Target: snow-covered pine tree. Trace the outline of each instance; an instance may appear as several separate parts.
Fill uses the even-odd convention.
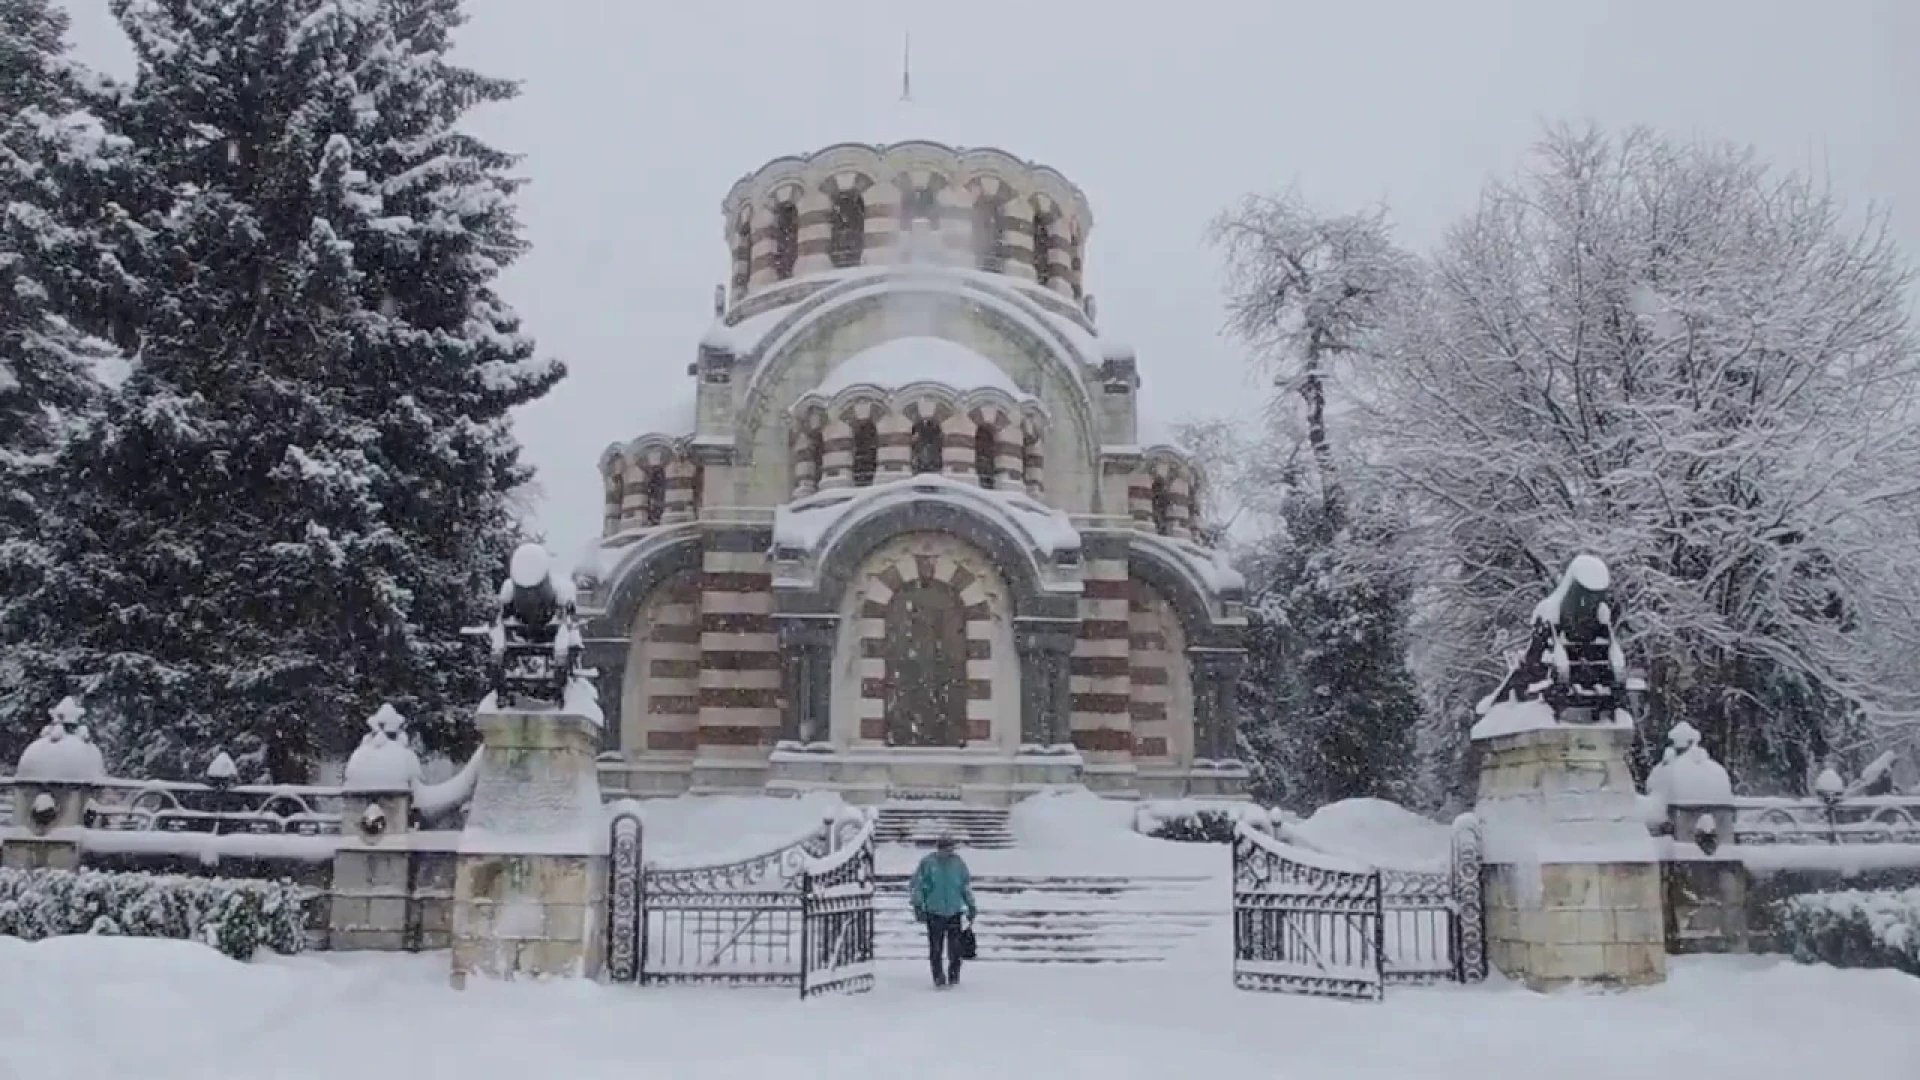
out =
[[[1216,223],[1215,235],[1228,254],[1230,326],[1274,372],[1281,394],[1298,395],[1308,466],[1287,465],[1278,487],[1286,492],[1248,566],[1256,598],[1250,618],[1249,663],[1242,693],[1246,747],[1260,798],[1303,811],[1337,799],[1367,796],[1402,799],[1411,791],[1412,733],[1419,711],[1405,659],[1407,580],[1392,562],[1393,518],[1365,487],[1344,476],[1329,417],[1335,366],[1363,356],[1410,272],[1410,259],[1392,243],[1383,212],[1325,217],[1289,198],[1254,197]],[[1271,431],[1255,453],[1292,464],[1300,457],[1284,435]]]
[[[447,6],[329,0],[115,0],[114,8],[133,42],[140,72],[120,111],[146,170],[165,196],[153,222],[155,254],[173,269],[145,309],[138,363],[92,436],[76,445],[68,465],[95,488],[62,531],[63,564],[34,601],[44,640],[75,643],[44,660],[70,681],[85,681],[116,760],[136,770],[196,774],[217,747],[231,751],[244,775],[303,780],[316,756],[348,748],[359,720],[379,702],[444,704],[448,688],[470,689],[474,658],[456,652],[455,632],[505,560],[450,568],[441,550],[493,546],[505,531],[504,490],[521,479],[503,413],[558,377],[550,368],[523,393],[512,369],[531,349],[480,287],[520,245],[508,226],[468,237],[474,219],[512,223],[508,184],[467,184],[461,137],[432,131],[399,138],[379,125],[414,108],[457,116],[481,89],[444,80],[406,37]],[[430,451],[453,476],[422,476],[418,457]]]
[[[126,221],[110,198],[115,175],[124,163],[124,147],[86,106],[91,79],[65,56],[66,15],[48,0],[0,0],[0,717],[21,693],[26,672],[14,644],[24,633],[16,600],[36,587],[50,564],[47,530],[60,512],[63,494],[56,457],[96,407],[101,369],[116,370],[120,351],[91,331],[110,324],[112,307],[137,289],[111,246],[127,238]],[[12,760],[38,723],[0,723],[0,760]]]
[[[1651,740],[1685,718],[1748,791],[1800,788],[1820,757],[1920,716],[1920,688],[1910,659],[1920,647],[1920,606],[1910,568],[1920,556],[1920,354],[1908,316],[1908,269],[1878,219],[1853,220],[1807,177],[1773,172],[1745,148],[1667,139],[1646,131],[1550,131],[1520,177],[1492,185],[1441,245],[1427,295],[1394,330],[1389,362],[1369,366],[1367,428],[1377,435],[1382,469],[1412,512],[1411,552],[1420,570],[1419,671],[1442,741],[1463,742],[1475,702],[1501,678],[1501,653],[1526,633],[1528,614],[1575,552],[1606,558],[1626,609],[1627,652],[1649,670]]]
[[[360,301],[372,314],[354,360],[358,380],[347,390],[381,466],[370,481],[396,556],[389,564],[393,586],[407,597],[406,620],[366,654],[361,674],[368,689],[414,719],[414,729],[431,748],[447,749],[467,737],[469,711],[484,689],[481,663],[457,632],[484,610],[522,533],[514,499],[531,477],[509,426],[509,411],[543,396],[566,372],[559,362],[539,359],[516,314],[495,292],[498,277],[525,249],[513,196],[522,182],[510,173],[517,160],[459,129],[471,109],[515,97],[518,86],[451,63],[451,35],[464,20],[461,0],[380,0],[393,45],[356,76],[365,103],[354,115],[354,165],[364,174],[379,211],[358,217],[348,235],[357,254]]]

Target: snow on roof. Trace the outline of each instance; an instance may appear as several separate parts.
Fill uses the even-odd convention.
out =
[[[1065,513],[1037,502],[1023,492],[984,488],[937,474],[921,474],[864,487],[832,489],[776,508],[772,540],[776,548],[796,548],[819,556],[856,522],[876,512],[907,501],[924,500],[962,505],[982,512],[1025,540],[1030,550],[1047,555],[1080,548],[1080,536]]]
[[[1159,548],[1179,565],[1191,572],[1210,596],[1217,596],[1227,592],[1244,592],[1246,585],[1245,579],[1231,564],[1224,549],[1208,548],[1196,542],[1136,530],[1132,538],[1134,543],[1142,543]]]
[[[913,384],[930,383],[961,390],[990,389],[1001,391],[1017,401],[1031,400],[999,365],[967,347],[945,339],[928,336],[910,336],[891,339],[854,354],[832,369],[812,394],[828,398],[856,386],[869,386],[884,390],[896,390]]]
[[[1571,560],[1554,590],[1537,605],[1532,616],[1535,620],[1554,624],[1558,623],[1561,607],[1573,584],[1577,582],[1590,591],[1601,591],[1610,587],[1610,570],[1602,560],[1590,554],[1580,554]]]

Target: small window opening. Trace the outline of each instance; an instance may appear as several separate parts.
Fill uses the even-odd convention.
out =
[[[942,470],[943,448],[943,435],[938,421],[923,419],[913,426],[910,448],[910,469],[914,474],[937,473]]]
[[[829,253],[831,265],[837,268],[857,267],[861,262],[865,240],[865,200],[858,191],[836,194],[832,204],[830,222]]]
[[[996,487],[996,467],[997,441],[994,429],[983,424],[977,427],[974,442],[975,469],[979,484],[983,488],[991,489]]]
[[[981,195],[973,207],[973,240],[976,265],[982,269],[992,271],[1001,270],[1003,263],[1001,245],[1004,222],[1002,204]]]
[[[1033,268],[1036,280],[1041,285],[1049,285],[1052,275],[1050,254],[1054,241],[1050,225],[1046,218],[1036,215],[1033,228]]]
[[[1165,478],[1156,477],[1153,481],[1151,491],[1151,509],[1152,521],[1156,532],[1165,536],[1169,530],[1169,518],[1170,496]]]
[[[660,524],[664,516],[666,496],[666,480],[664,467],[655,466],[647,469],[644,491],[644,514],[646,524],[650,526]]]
[[[852,464],[853,482],[856,487],[872,486],[877,469],[878,447],[877,431],[872,420],[863,420],[853,426],[852,444]]]
[[[782,280],[790,278],[793,274],[798,259],[798,207],[792,203],[782,203],[774,208],[772,229],[775,243],[774,266],[776,277]]]

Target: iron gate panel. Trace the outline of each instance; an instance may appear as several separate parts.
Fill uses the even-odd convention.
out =
[[[629,810],[616,816],[611,825],[607,904],[607,978],[616,982],[788,986],[802,984],[803,877],[815,861],[861,841],[871,847],[871,823],[863,814],[830,819],[798,842],[752,858],[707,865],[673,865],[645,859],[641,819]],[[865,865],[871,880],[870,855]]]
[[[809,865],[802,881],[802,968],[800,993],[803,998],[825,993],[856,993],[870,990],[874,981],[874,900],[876,889],[874,858],[874,816],[867,815],[858,841]]]
[[[1381,959],[1383,920],[1380,873],[1328,856],[1287,845],[1243,824],[1234,840],[1234,977],[1239,988],[1375,1001],[1383,996],[1384,982]]]
[[[1457,968],[1455,953],[1456,919],[1452,896],[1452,876],[1449,870],[1414,870],[1384,867],[1379,870],[1382,893],[1383,942],[1382,957],[1384,981],[1390,984],[1424,985],[1454,978]]]

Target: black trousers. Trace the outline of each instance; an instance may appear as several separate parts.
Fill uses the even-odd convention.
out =
[[[929,960],[933,980],[936,985],[944,985],[958,981],[962,962],[960,943],[964,914],[938,915],[930,913],[927,917]]]

